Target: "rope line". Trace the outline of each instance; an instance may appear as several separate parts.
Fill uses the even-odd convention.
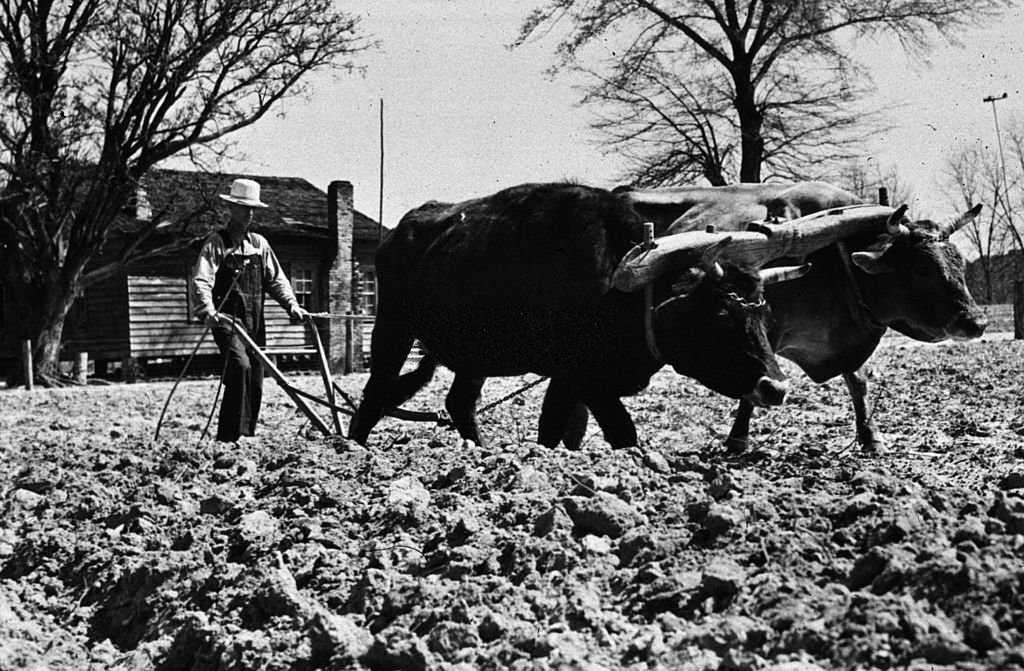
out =
[[[499,399],[486,405],[482,408],[477,410],[477,414],[483,414],[504,403],[524,393],[530,389],[548,380],[548,376],[543,376],[510,393]]]

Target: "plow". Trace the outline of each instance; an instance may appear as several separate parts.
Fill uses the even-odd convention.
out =
[[[259,360],[285,393],[316,429],[326,436],[342,436],[341,415],[354,416],[357,406],[352,397],[339,386],[333,377],[321,337],[315,323],[316,319],[328,319],[332,316],[327,313],[310,313],[305,323],[312,336],[318,366],[324,389],[324,396],[320,397],[300,389],[291,383],[273,361],[252,338],[241,325],[233,321],[233,328],[250,353]],[[451,424],[446,412],[415,411],[397,408],[386,414],[401,420],[436,423],[442,427]],[[331,424],[326,423],[311,407],[310,402],[329,409]],[[345,406],[338,405],[339,398],[345,402]]]
[[[342,436],[341,415],[352,417],[358,408],[353,398],[337,384],[333,377],[325,350],[315,320],[330,319],[330,313],[309,313],[304,322],[312,337],[318,368],[323,385],[324,393],[322,397],[303,390],[292,383],[277,366],[272,358],[252,337],[240,323],[232,318],[231,322],[234,332],[244,344],[248,352],[259,361],[301,413],[306,417],[313,427],[325,436]],[[418,422],[431,422],[441,426],[447,426],[451,423],[446,411],[418,411],[396,408],[384,414],[397,419]],[[208,327],[200,338],[169,393],[158,419],[153,440],[159,439],[161,427],[171,400],[179,384],[184,377],[191,362],[209,331]],[[325,421],[312,407],[310,403],[326,408],[330,414],[330,422]],[[210,415],[211,420],[217,403],[215,398]],[[345,405],[338,404],[341,399]]]

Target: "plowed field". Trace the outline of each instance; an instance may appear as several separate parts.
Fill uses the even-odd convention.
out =
[[[158,442],[151,437],[170,382],[0,393],[0,668],[213,670],[398,669],[966,669],[1024,667],[1024,407],[1021,378],[1024,344],[1006,339],[926,347],[892,339],[872,358],[871,393],[889,451],[862,455],[853,443],[852,412],[841,380],[817,387],[792,368],[793,388],[786,406],[755,415],[752,453],[729,459],[720,450],[734,403],[664,370],[645,392],[627,401],[644,443],[637,451],[611,451],[592,422],[583,450],[546,449],[531,442],[544,388],[539,386],[481,416],[486,445],[464,447],[453,432],[431,425],[384,420],[366,448],[311,434],[284,394],[269,379],[259,439],[229,446],[198,438],[217,388],[215,379],[181,384]],[[439,408],[451,376],[443,372],[408,407]],[[534,377],[488,381],[482,404],[503,396]],[[358,397],[365,375],[342,378],[343,388]],[[300,385],[316,392],[320,378],[308,375]]]

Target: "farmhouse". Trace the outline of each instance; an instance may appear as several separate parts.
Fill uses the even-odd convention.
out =
[[[346,319],[346,315],[373,315],[376,305],[376,284],[373,258],[381,233],[380,224],[354,209],[352,184],[343,180],[331,182],[326,193],[302,178],[206,173],[164,169],[151,171],[142,182],[120,225],[95,265],[104,265],[118,256],[130,234],[155,221],[159,226],[148,246],[160,246],[172,241],[172,236],[190,241],[185,251],[116,269],[103,279],[87,288],[75,303],[65,325],[62,358],[71,359],[84,352],[95,364],[97,374],[104,375],[112,361],[122,366],[128,378],[145,362],[190,355],[205,328],[192,317],[193,307],[187,285],[203,237],[223,226],[225,213],[216,196],[227,191],[232,180],[243,176],[259,181],[266,209],[257,210],[252,229],[268,238],[289,277],[300,303],[311,312],[329,312],[333,317],[320,323],[321,337],[335,371],[359,370],[362,365],[364,320]],[[285,311],[269,296],[266,301],[267,349],[272,355],[305,356],[313,346],[311,336],[303,324],[291,324]],[[9,302],[0,290],[0,358],[9,364],[16,359],[19,345]],[[206,338],[199,354],[217,354],[212,338]]]

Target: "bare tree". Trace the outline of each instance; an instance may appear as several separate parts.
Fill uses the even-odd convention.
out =
[[[45,378],[55,372],[65,317],[77,293],[91,281],[87,267],[108,240],[114,225],[142,175],[161,160],[201,146],[224,147],[223,138],[258,121],[285,97],[306,93],[306,75],[330,67],[352,67],[351,56],[369,46],[359,35],[357,18],[336,10],[330,0],[9,0],[0,5],[0,170],[0,270],[23,338],[31,338],[37,373]],[[137,257],[146,246],[129,244],[125,262]]]
[[[982,291],[978,292],[986,304],[1001,300],[1009,278],[1004,277],[1011,264],[1006,263],[1007,254],[1011,253],[1020,237],[1014,225],[1013,209],[1006,204],[1021,201],[1020,174],[1003,179],[998,156],[984,151],[977,145],[962,149],[947,158],[944,181],[957,195],[956,207],[978,203],[987,203],[993,205],[982,210],[982,214],[964,228],[962,234],[967,240],[979,274]],[[1010,130],[1011,142],[1019,137],[1020,125]],[[1011,194],[1005,193],[1008,182],[1011,186]]]
[[[523,23],[516,45],[551,27],[569,25],[568,34],[559,42],[557,68],[568,67],[595,78],[582,101],[604,111],[595,128],[608,136],[610,150],[622,153],[630,162],[631,178],[646,185],[688,182],[700,176],[717,185],[733,179],[754,183],[767,176],[802,177],[831,170],[831,163],[850,159],[859,140],[853,129],[863,132],[866,112],[856,105],[870,82],[844,48],[846,37],[893,33],[909,50],[924,51],[938,34],[952,40],[958,29],[1007,5],[1006,0],[981,0],[969,3],[951,0],[745,0],[549,0]],[[603,48],[607,58],[594,55]]]
[[[899,175],[894,167],[883,168],[877,164],[869,164],[864,161],[852,161],[841,166],[839,172],[831,179],[843,188],[859,196],[867,202],[875,202],[880,198],[880,189],[885,188],[889,202],[895,206],[905,204],[909,206],[908,214],[913,219],[913,207],[914,201],[912,189]]]

